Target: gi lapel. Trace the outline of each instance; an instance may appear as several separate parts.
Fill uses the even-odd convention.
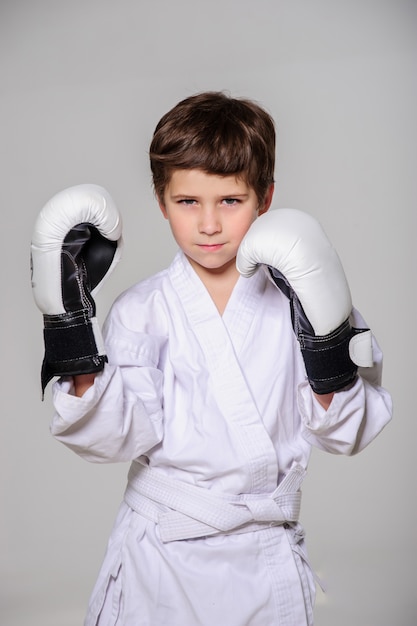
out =
[[[170,267],[170,278],[178,294],[193,331],[205,355],[217,403],[226,419],[234,428],[236,437],[247,459],[252,482],[251,493],[265,493],[277,479],[278,470],[275,449],[266,430],[239,363],[236,352],[244,338],[256,312],[256,304],[263,292],[265,280],[261,271],[250,279],[240,279],[232,296],[230,311],[226,311],[224,321],[219,314],[206,289],[184,256],[180,254]],[[239,324],[232,324],[238,312]],[[226,319],[231,325],[230,335],[226,324]]]

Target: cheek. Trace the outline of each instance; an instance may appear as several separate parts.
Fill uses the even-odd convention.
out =
[[[177,219],[173,220],[170,220],[170,225],[173,235],[177,242],[180,242],[186,240],[189,234],[190,227],[186,220]]]
[[[236,226],[236,231],[241,237],[242,238],[247,232],[251,226],[258,216],[256,211],[255,210],[252,214],[248,215],[246,219],[244,220],[240,220]]]

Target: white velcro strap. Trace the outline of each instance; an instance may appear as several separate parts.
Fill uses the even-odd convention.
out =
[[[99,322],[96,316],[89,319],[90,320],[96,344],[97,349],[97,353],[100,357],[106,355],[106,351],[103,339]]]
[[[372,334],[370,330],[365,331],[357,334],[352,337],[349,343],[349,355],[353,363],[361,367],[372,367],[373,363],[372,338]]]

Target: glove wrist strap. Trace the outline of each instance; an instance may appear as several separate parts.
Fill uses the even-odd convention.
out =
[[[349,320],[347,320],[330,334],[323,336],[310,336],[300,333],[298,337],[305,364],[308,380],[314,392],[318,394],[324,394],[340,390],[353,382],[357,375],[357,366],[351,359],[349,353],[349,344],[352,337],[363,331],[359,329],[351,328]]]
[[[97,318],[89,316],[89,312],[86,308],[79,311],[56,315],[44,315],[44,332],[45,354],[41,372],[42,392],[53,376],[74,375],[93,373],[102,370],[107,359],[105,353]]]

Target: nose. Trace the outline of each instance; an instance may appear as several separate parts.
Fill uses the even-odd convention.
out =
[[[215,206],[202,206],[199,213],[199,223],[198,225],[200,233],[211,235],[221,232],[221,224],[220,213]]]

